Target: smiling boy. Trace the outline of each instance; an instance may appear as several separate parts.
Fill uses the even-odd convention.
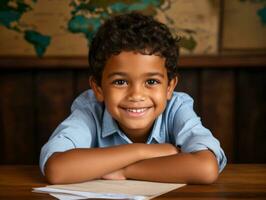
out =
[[[211,132],[202,125],[200,119],[193,110],[193,100],[185,93],[173,92],[178,81],[177,76],[178,47],[176,40],[171,34],[166,26],[149,17],[136,13],[131,13],[114,17],[108,20],[102,25],[94,38],[90,47],[89,57],[91,90],[86,91],[75,100],[71,109],[71,115],[59,125],[42,149],[40,159],[40,167],[49,182],[53,184],[78,182],[101,178],[106,179],[133,179],[164,182],[195,183],[205,184],[214,182],[226,164],[226,157],[217,140],[212,136]]]

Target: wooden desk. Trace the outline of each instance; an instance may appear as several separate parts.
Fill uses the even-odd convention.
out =
[[[200,200],[235,199],[247,199],[266,200],[266,164],[255,165],[247,164],[236,165],[231,164],[226,167],[215,184],[209,185],[189,185],[166,194],[156,198],[156,200],[172,200],[176,199],[195,200]],[[43,199],[56,199],[46,194],[32,193],[31,191],[33,187],[41,187],[46,185],[45,179],[41,175],[37,166],[0,166],[0,200],[18,199],[22,200]]]

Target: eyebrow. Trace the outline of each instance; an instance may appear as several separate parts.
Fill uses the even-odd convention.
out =
[[[144,74],[145,77],[156,76],[161,76],[159,77],[164,78],[164,74],[157,72],[149,72]],[[127,73],[123,72],[114,72],[110,74],[109,73],[108,78],[110,78],[114,76],[122,76],[126,77],[129,75]]]

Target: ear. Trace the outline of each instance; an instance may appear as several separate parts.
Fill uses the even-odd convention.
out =
[[[172,96],[174,90],[178,82],[178,77],[177,76],[172,79],[170,81],[167,88],[167,100],[170,100]]]
[[[96,98],[99,102],[103,102],[104,100],[103,92],[101,86],[98,85],[96,81],[92,76],[91,78],[90,76],[89,81],[90,86],[94,93],[96,97]]]

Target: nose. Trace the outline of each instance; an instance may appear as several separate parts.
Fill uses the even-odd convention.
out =
[[[140,87],[142,86],[138,84],[133,84],[135,85],[131,85],[130,89],[129,87],[128,100],[134,102],[144,101],[145,99],[144,88]]]

